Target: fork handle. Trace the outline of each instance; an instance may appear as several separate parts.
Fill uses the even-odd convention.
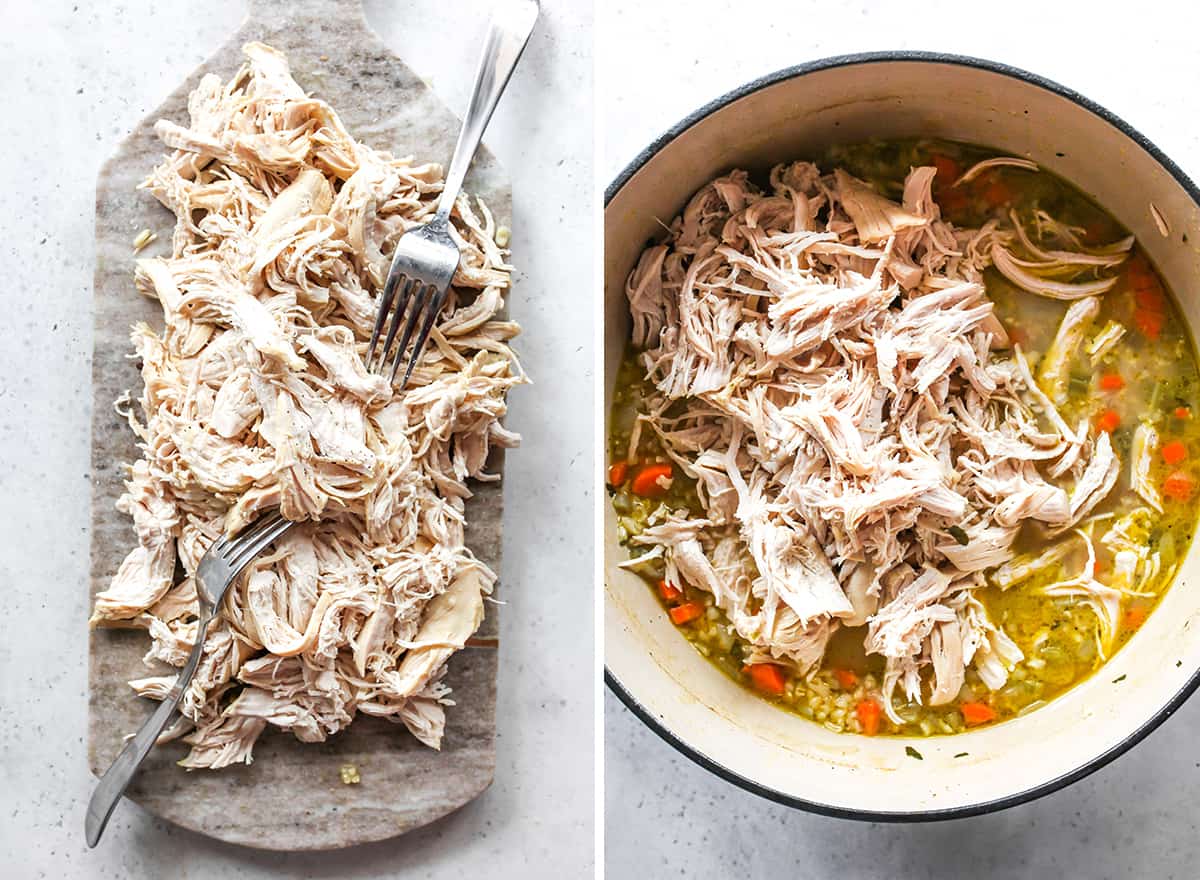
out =
[[[88,805],[85,822],[86,841],[89,847],[96,847],[112,814],[139,767],[174,714],[183,693],[195,672],[202,654],[207,621],[201,621],[198,626],[196,639],[187,661],[171,690],[119,754],[101,778],[94,791]]]
[[[499,0],[492,14],[470,101],[451,161],[437,209],[437,219],[444,222],[448,219],[488,123],[529,38],[539,13],[539,0]]]

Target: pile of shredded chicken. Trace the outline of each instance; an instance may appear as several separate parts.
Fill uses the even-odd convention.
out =
[[[707,590],[750,650],[745,662],[783,662],[803,674],[816,669],[836,629],[866,625],[865,649],[885,658],[884,703],[891,720],[902,723],[892,702],[898,684],[909,701],[921,702],[924,677],[934,705],[954,701],[972,664],[987,687],[1001,688],[1023,653],[987,614],[976,592],[987,583],[984,572],[1012,562],[1015,536],[1031,520],[1047,539],[1074,530],[1090,551],[1082,573],[1047,590],[1091,602],[1109,629],[1120,593],[1095,581],[1088,514],[1113,488],[1120,466],[1107,434],[1090,432],[1087,420],[1069,425],[1062,415],[1070,362],[1088,333],[1102,294],[1117,282],[1109,270],[1126,258],[1133,239],[1086,251],[1072,230],[1039,212],[1031,235],[1014,215],[978,229],[958,229],[943,219],[931,191],[935,167],[912,168],[898,205],[840,169],[825,175],[811,163],[775,167],[764,193],[740,170],[713,181],[694,196],[662,242],[645,250],[626,284],[636,346],[651,387],[630,437],[629,461],[649,429],[679,469],[695,481],[703,515],[661,508],[635,541],[650,549],[627,566],[662,556],[669,580]],[[1053,344],[1035,364],[1010,341],[985,292],[982,273],[990,265],[1031,293],[1072,301]],[[1037,169],[1024,159],[999,159],[976,165],[962,180],[998,163]],[[1045,250],[1034,240],[1060,242],[1063,249]],[[1006,586],[1029,575],[1009,571]]]
[[[211,769],[250,760],[253,744],[269,723],[307,742],[323,741],[363,713],[402,723],[427,746],[440,747],[449,689],[442,681],[448,659],[477,628],[496,576],[463,544],[468,480],[498,480],[484,469],[492,448],[515,446],[519,438],[502,426],[508,389],[524,380],[507,345],[519,328],[499,315],[511,273],[486,206],[459,197],[452,225],[463,256],[447,303],[408,388],[402,393],[364,369],[363,358],[389,253],[401,233],[431,217],[441,187],[442,169],[369,148],[350,137],[330,105],[307,95],[291,77],[284,55],[253,42],[245,47],[247,62],[228,83],[206,75],[189,99],[190,126],[160,120],[155,130],[172,151],[143,185],[177,217],[171,256],[137,261],[137,288],[162,303],[163,330],[138,323],[131,334],[145,384],[138,406],[127,414],[142,448],[117,507],[132,516],[138,542],[95,603],[93,624],[144,627],[153,641],[145,662],[182,666],[197,636],[196,566],[211,542],[276,507],[298,524],[238,580],[208,631],[198,671],[181,701],[181,720],[167,733],[192,745],[182,767]],[[138,694],[160,699],[174,683],[173,673],[130,682]]]

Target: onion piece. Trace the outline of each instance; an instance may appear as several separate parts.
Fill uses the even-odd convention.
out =
[[[1010,219],[1021,244],[1035,259],[1049,263],[1059,263],[1071,265],[1112,267],[1118,265],[1126,259],[1135,241],[1134,237],[1130,236],[1089,251],[1043,250],[1032,241],[1014,211],[1010,211]]]
[[[1126,334],[1126,328],[1118,322],[1109,320],[1106,324],[1086,345],[1085,349],[1093,364],[1098,363]]]
[[[1105,293],[1118,282],[1116,277],[1081,283],[1072,283],[1056,281],[1043,278],[1023,268],[1012,252],[998,243],[993,244],[991,251],[992,262],[1004,277],[1019,287],[1029,292],[1049,298],[1069,301]]]
[[[1094,297],[1089,297],[1074,302],[1069,306],[1049,347],[1039,363],[1036,378],[1044,393],[1060,407],[1067,402],[1067,390],[1071,366],[1081,345],[1101,307],[1100,300]]]
[[[1135,430],[1131,441],[1130,458],[1130,477],[1131,487],[1148,505],[1161,514],[1163,510],[1161,497],[1157,488],[1150,479],[1150,472],[1155,453],[1158,447],[1158,434],[1148,422],[1141,422]]]
[[[996,167],[1013,167],[1036,172],[1040,170],[1039,166],[1030,160],[1013,157],[999,157],[978,162],[960,176],[951,186],[957,186],[971,181],[984,171]]]

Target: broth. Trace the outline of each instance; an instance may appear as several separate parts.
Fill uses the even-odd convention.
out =
[[[763,681],[743,661],[747,646],[708,593],[689,584],[664,584],[662,565],[651,560],[639,571],[674,618],[681,632],[727,675],[780,705],[837,731],[913,735],[946,734],[997,722],[1037,708],[1091,674],[1110,656],[1138,630],[1167,588],[1192,539],[1196,520],[1192,489],[1200,478],[1200,379],[1196,356],[1180,312],[1142,250],[1135,245],[1115,287],[1103,295],[1088,345],[1116,324],[1128,330],[1116,343],[1093,358],[1084,346],[1072,362],[1060,411],[1070,425],[1086,420],[1109,434],[1122,466],[1115,486],[1080,526],[1095,543],[1095,580],[1107,586],[1125,576],[1116,552],[1127,545],[1153,562],[1153,574],[1122,598],[1113,634],[1106,640],[1095,608],[1075,597],[1048,597],[1039,590],[1077,571],[1087,560],[1084,540],[1034,574],[1002,587],[995,568],[984,572],[988,584],[976,591],[994,622],[1016,642],[1023,654],[1001,689],[990,691],[971,666],[956,700],[940,707],[897,698],[893,704],[903,723],[863,717],[860,707],[880,694],[883,659],[864,650],[864,627],[842,627],[835,632],[818,667],[804,676],[781,667],[783,679]],[[1024,217],[1040,210],[1078,231],[1084,245],[1097,246],[1126,234],[1119,224],[1072,185],[1046,172],[999,166],[979,176],[971,185],[953,188],[935,179],[933,194],[947,220],[960,227],[976,227],[1011,210]],[[631,489],[631,476],[647,463],[667,460],[652,431],[643,431],[633,462],[628,454],[631,424],[650,386],[637,352],[630,346],[618,370],[609,425],[610,490],[623,546],[666,510],[688,510],[702,516],[694,483],[676,467],[670,488],[662,497],[641,497]],[[890,198],[899,199],[909,168],[933,164],[949,173],[999,155],[981,147],[943,141],[913,140],[838,146],[816,160],[823,171],[841,167]],[[986,291],[1012,341],[1034,358],[1046,353],[1069,303],[1031,294],[1010,283],[993,266],[984,273]],[[1147,474],[1161,495],[1161,513],[1135,492],[1130,467],[1142,425],[1153,427],[1159,439]],[[1016,566],[1071,538],[1050,538],[1044,525],[1026,520],[1013,545]],[[676,608],[700,609],[676,616]]]

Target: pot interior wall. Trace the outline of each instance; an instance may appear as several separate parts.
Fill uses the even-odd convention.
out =
[[[605,500],[606,586],[606,664],[624,692],[667,733],[727,772],[779,796],[829,809],[891,814],[970,810],[1045,787],[1054,780],[1084,771],[1162,714],[1200,669],[1200,567],[1193,547],[1176,581],[1143,629],[1096,675],[1046,707],[995,727],[951,737],[911,740],[840,735],[769,705],[721,675],[675,631],[642,581],[615,567],[627,554],[616,542],[614,515]],[[778,161],[810,157],[828,145],[877,138],[929,136],[979,143],[1030,158],[1075,183],[1131,229],[1166,277],[1192,329],[1200,326],[1199,207],[1186,188],[1132,137],[1075,101],[1011,75],[954,63],[906,60],[859,63],[813,71],[761,88],[710,113],[660,148],[615,193],[605,211],[606,412],[610,403],[612,382],[629,330],[623,283],[642,249],[679,211],[697,187],[732,168],[766,169]],[[907,756],[905,745],[917,747],[924,760]],[[1167,226],[1164,234],[1152,213],[1151,204]]]

